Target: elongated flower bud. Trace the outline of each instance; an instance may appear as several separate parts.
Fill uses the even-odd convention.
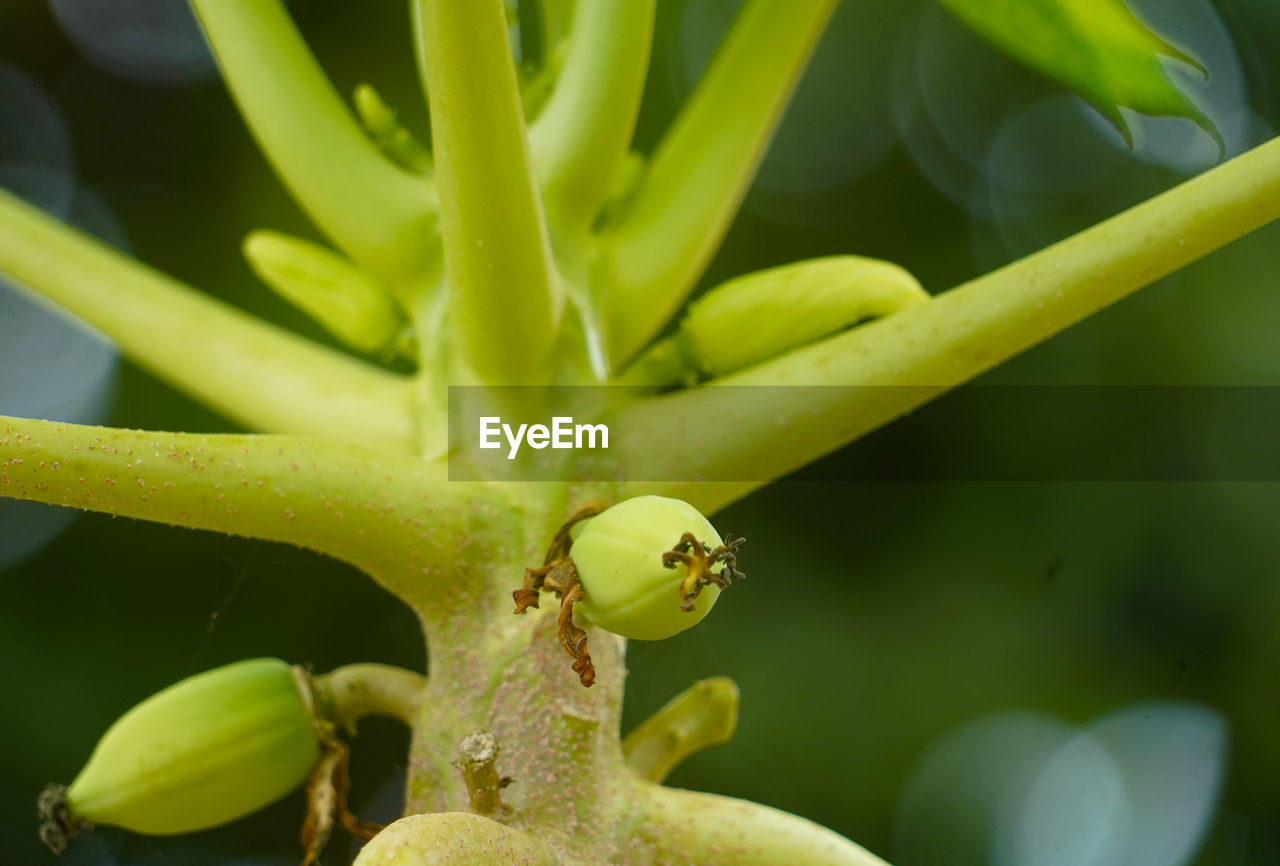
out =
[[[727,281],[692,303],[676,334],[655,344],[620,378],[621,383],[667,385],[726,375],[762,362],[835,333],[864,320],[884,316],[925,301],[930,297],[909,272],[891,262],[855,256],[838,256],[810,260],[752,273]]]
[[[47,794],[41,802],[52,822],[42,833],[55,851],[83,822],[112,825],[147,834],[164,835],[190,832],[220,825],[260,809],[304,783],[320,756],[320,733],[311,711],[308,685],[285,661],[264,658],[238,662],[187,678],[140,703],[120,718],[101,739],[83,770],[61,798]]]
[[[891,262],[852,256],[839,256],[812,260],[753,273],[721,284],[691,305],[678,338],[704,373],[714,376],[736,371],[836,332],[865,319],[886,315],[930,298],[910,273]]]
[[[714,605],[721,588],[741,575],[736,569],[736,542],[726,543],[706,518],[691,505],[678,499],[655,496],[642,496],[623,501],[589,520],[574,539],[571,554],[584,594],[576,606],[591,622],[626,637],[651,641],[669,637],[700,622]]]
[[[356,87],[354,102],[357,114],[365,128],[387,156],[409,170],[421,173],[430,170],[432,162],[429,151],[401,124],[396,115],[373,86],[368,84],[361,84]]]
[[[309,241],[272,231],[258,230],[249,234],[244,243],[244,254],[255,273],[269,286],[285,299],[296,305],[332,334],[357,349],[367,352],[382,352],[394,343],[402,326],[402,317],[394,302],[379,284],[342,256]]]

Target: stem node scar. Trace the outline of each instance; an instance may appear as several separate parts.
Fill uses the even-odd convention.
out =
[[[496,768],[496,761],[500,751],[496,736],[486,731],[478,731],[463,738],[459,745],[459,756],[454,765],[461,771],[470,796],[470,805],[473,812],[486,817],[507,815],[513,810],[501,800],[501,790],[513,782],[513,778],[500,776]]]

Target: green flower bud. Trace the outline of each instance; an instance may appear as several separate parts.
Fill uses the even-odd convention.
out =
[[[401,313],[382,286],[341,255],[311,242],[271,230],[256,230],[246,237],[242,250],[252,269],[269,287],[305,312],[332,334],[360,351],[375,353],[384,351],[396,341],[403,324]]]
[[[188,678],[143,701],[120,718],[101,739],[85,767],[62,797],[52,788],[41,801],[50,822],[43,831],[47,842],[56,849],[84,822],[106,824],[154,835],[177,834],[215,827],[258,810],[301,785],[321,756],[321,739],[310,708],[309,687],[286,662],[275,659],[254,659],[231,664]]]
[[[712,608],[722,587],[741,575],[735,568],[736,541],[727,545],[707,519],[691,505],[681,500],[649,495],[623,501],[587,521],[572,543],[571,556],[584,592],[576,607],[587,619],[608,630],[629,638],[651,640],[667,638],[700,622]]]
[[[883,317],[931,298],[910,273],[889,262],[855,256],[836,256],[803,261],[741,276],[723,283],[690,304],[687,314],[675,335],[657,342],[630,366],[619,381],[625,384],[673,385],[723,376],[758,364],[838,332],[867,319]]]
[[[375,88],[368,84],[361,84],[356,87],[354,102],[357,114],[365,128],[386,155],[406,169],[420,173],[430,170],[432,163],[430,153],[399,121],[394,110],[389,107]]]

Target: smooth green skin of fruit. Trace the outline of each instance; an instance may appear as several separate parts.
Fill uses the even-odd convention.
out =
[[[289,665],[279,659],[253,659],[224,666],[186,679],[145,700],[122,716],[100,740],[87,765],[68,789],[67,802],[75,814],[94,823],[113,825],[152,835],[178,834],[214,827],[256,811],[299,786],[308,776],[321,755],[318,737]]]
[[[710,522],[693,506],[681,500],[651,495],[627,499],[589,520],[574,540],[570,554],[575,564],[586,597],[576,606],[591,622],[624,637],[643,640],[662,640],[699,623],[712,608],[720,591],[714,584],[703,587],[693,611],[681,611],[679,588],[689,569],[681,563],[670,569],[662,564],[662,554],[675,546],[685,531],[715,548],[724,543]],[[719,572],[722,564],[712,569]]]
[[[556,862],[537,838],[522,830],[510,827],[484,816],[460,812],[447,812],[404,817],[387,826],[361,850],[352,866],[468,866],[487,863],[515,864],[519,866],[548,866]]]

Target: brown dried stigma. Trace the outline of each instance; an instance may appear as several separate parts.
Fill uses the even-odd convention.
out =
[[[516,614],[523,614],[527,609],[539,607],[541,591],[551,591],[561,600],[557,636],[562,647],[575,659],[572,668],[578,674],[582,685],[587,688],[594,683],[595,671],[587,646],[587,633],[572,621],[572,606],[583,597],[583,592],[575,566],[568,554],[572,545],[571,530],[573,526],[604,511],[609,506],[602,502],[593,502],[577,510],[558,530],[549,547],[541,567],[526,569],[522,587],[513,592]]]
[[[51,784],[44,788],[38,799],[38,812],[42,822],[39,831],[41,840],[55,854],[60,854],[65,849],[69,839],[82,829],[91,828],[93,824],[73,814],[67,801],[67,786]]]
[[[726,537],[724,544],[713,549],[689,532],[685,532],[673,549],[661,555],[664,567],[672,569],[683,563],[689,571],[681,583],[680,594],[682,599],[681,610],[694,611],[697,597],[705,586],[713,584],[723,589],[734,582],[745,578],[745,574],[737,568],[737,551],[746,538]],[[715,572],[710,569],[718,563],[724,564],[720,572]]]

